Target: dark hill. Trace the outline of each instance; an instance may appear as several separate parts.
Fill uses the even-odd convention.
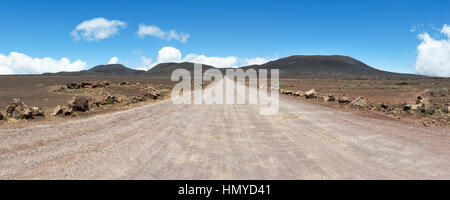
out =
[[[46,75],[100,75],[119,76],[125,76],[136,75],[146,72],[141,70],[136,70],[128,68],[123,65],[119,64],[109,64],[107,65],[99,65],[92,68],[88,70],[84,70],[77,72],[67,72],[49,73],[43,74]]]
[[[337,55],[327,56],[316,55],[312,56],[305,56],[297,55],[283,58],[260,65],[245,66],[244,69],[252,68],[259,69],[280,69],[280,75],[285,77],[290,76],[375,76],[386,77],[409,76],[413,76],[411,75],[394,73],[380,70],[371,67],[362,62],[350,57]]]
[[[173,71],[180,68],[188,70],[192,74],[193,74],[194,68],[194,63],[186,62],[182,62],[184,63],[161,63],[153,67],[141,75],[156,77],[170,77]],[[206,65],[202,65],[203,72],[204,71],[208,69],[215,68],[212,66]]]

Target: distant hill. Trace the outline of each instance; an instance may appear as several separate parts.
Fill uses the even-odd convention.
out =
[[[194,68],[194,63],[187,62],[183,62],[181,63],[161,63],[153,67],[144,73],[142,75],[154,77],[170,77],[173,71],[180,68],[190,71],[191,75],[193,74]],[[208,69],[215,68],[215,67],[207,65],[202,65],[203,72],[204,71]]]
[[[136,75],[144,73],[146,71],[141,70],[137,70],[131,69],[120,64],[109,64],[107,65],[99,65],[92,68],[88,70],[84,70],[77,72],[66,72],[50,73],[46,73],[42,75],[96,75],[117,76],[125,76]]]
[[[348,56],[341,56],[337,55],[327,56],[318,55],[310,56],[297,55],[279,59],[260,65],[245,66],[244,69],[252,68],[259,69],[279,69],[280,73],[280,76],[341,76],[373,76],[386,77],[409,76],[415,76],[408,74],[403,74],[388,72],[376,69],[367,65],[364,63]]]
[[[333,77],[342,76],[346,77],[351,76],[386,77],[418,77],[418,75],[396,73],[379,70],[369,66],[362,62],[347,56],[334,55],[330,56],[317,55],[309,56],[297,55],[276,60],[260,65],[253,65],[241,67],[245,70],[250,68],[261,69],[279,69],[280,73],[280,77],[290,77],[294,78],[299,77]],[[173,71],[179,68],[186,69],[193,74],[194,67],[194,63],[186,62],[180,63],[161,63],[153,67],[147,71],[137,70],[131,69],[119,64],[102,65],[96,66],[91,69],[77,72],[69,72],[47,73],[43,75],[95,75],[118,76],[132,76],[139,75],[151,77],[161,77],[166,78],[170,77]],[[203,70],[211,69],[216,67],[207,65],[203,65]],[[219,68],[224,75],[225,73],[225,68]]]

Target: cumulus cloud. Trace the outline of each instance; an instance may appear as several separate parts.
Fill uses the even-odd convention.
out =
[[[84,21],[77,26],[71,33],[74,39],[77,40],[83,39],[87,41],[97,41],[103,39],[109,38],[117,34],[118,34],[120,28],[126,28],[126,23],[122,21],[116,20],[110,20],[103,18],[95,18],[93,19]]]
[[[234,56],[222,57],[210,57],[203,55],[193,54],[189,54],[185,56],[184,61],[209,65],[220,68],[231,67],[235,66],[237,62],[238,58]]]
[[[434,39],[426,32],[418,35],[418,38],[422,41],[417,48],[418,53],[416,60],[416,72],[423,75],[436,76],[450,77],[450,26],[444,25],[440,32],[441,34],[445,35],[445,39]]]
[[[139,70],[143,70],[146,71],[150,69],[153,65],[152,64],[152,59],[150,58],[148,58],[144,56],[143,56],[140,58],[141,60],[140,66],[135,69]]]
[[[181,51],[174,47],[166,46],[159,50],[156,62],[152,63],[151,59],[145,57],[141,57],[141,64],[135,69],[147,70],[156,65],[160,63],[175,62],[177,63],[182,62],[186,62],[199,63],[213,66],[219,68],[236,68],[239,64],[239,66],[243,66],[257,64],[263,64],[272,60],[277,59],[278,56],[271,58],[267,57],[267,58],[260,57],[250,58],[239,58],[235,56],[220,57],[212,56],[208,56],[201,54],[190,53],[183,57]]]
[[[111,58],[110,59],[108,62],[108,64],[118,64],[118,59],[119,61],[118,57],[115,57],[115,56]]]
[[[71,71],[78,71],[83,69],[87,66],[86,62],[79,60],[72,62],[67,58],[64,57],[59,60],[55,60],[51,58],[47,57],[41,58],[33,58],[22,53],[12,52],[8,55],[0,54],[0,74],[38,74],[48,72]]]
[[[168,46],[161,48],[158,52],[158,61],[159,63],[168,62],[179,62],[183,61],[181,59],[182,55],[180,51],[173,47]]]
[[[190,36],[191,35],[181,32],[176,32],[175,30],[167,31],[169,32],[164,31],[158,27],[153,25],[150,25],[140,24],[139,27],[137,34],[142,38],[146,36],[150,36],[166,40],[175,40],[180,41],[184,43],[187,42],[187,41]]]
[[[259,65],[264,64],[270,61],[278,59],[278,56],[274,56],[276,57],[268,58],[259,57],[251,58],[247,58],[241,59],[241,64],[242,66],[253,65]]]

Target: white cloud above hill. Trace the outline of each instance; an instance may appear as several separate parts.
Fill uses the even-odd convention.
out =
[[[136,69],[148,69],[160,63],[173,62],[186,62],[199,63],[213,66],[219,68],[227,68],[257,64],[263,64],[269,61],[277,59],[278,55],[272,58],[254,57],[256,58],[241,58],[234,56],[219,57],[217,56],[209,56],[202,54],[191,53],[183,57],[181,51],[176,48],[169,46],[161,48],[158,52],[157,59],[155,63],[148,64],[148,61],[146,66],[151,66],[149,67],[144,67],[140,66]]]
[[[12,52],[8,55],[0,54],[0,74],[38,74],[48,72],[71,71],[78,71],[82,70],[87,66],[86,62],[79,60],[72,62],[67,58],[64,57],[59,60],[56,60],[49,57],[39,58],[34,58],[21,53],[16,52]]]
[[[110,59],[108,62],[108,64],[118,64],[118,59],[119,61],[118,57],[115,57],[115,56],[111,58]]]

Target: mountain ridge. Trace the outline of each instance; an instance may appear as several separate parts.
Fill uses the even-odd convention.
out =
[[[348,56],[336,55],[295,55],[283,58],[282,58],[258,65],[251,65],[240,67],[242,69],[246,70],[251,68],[258,69],[279,69],[280,73],[280,77],[305,77],[309,76],[320,77],[337,77],[341,76],[346,77],[352,76],[383,77],[416,77],[421,75],[409,74],[405,74],[385,71],[374,68],[358,60]],[[161,77],[170,77],[173,71],[180,68],[188,70],[192,75],[194,67],[194,63],[188,62],[174,63],[176,62],[171,62],[167,63],[160,63],[146,71],[132,69],[120,64],[98,65],[88,70],[84,70],[76,72],[68,72],[46,73],[43,75],[101,75],[124,76],[138,76]],[[210,69],[218,69],[225,74],[225,70],[231,68],[216,68],[213,66],[203,64],[203,71]]]

